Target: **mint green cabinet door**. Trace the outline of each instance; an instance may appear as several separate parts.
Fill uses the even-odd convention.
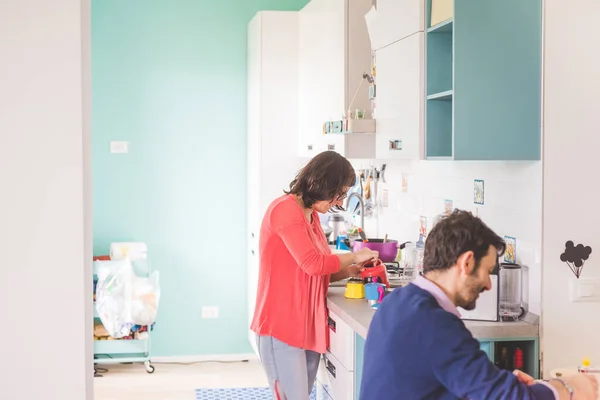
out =
[[[359,400],[361,383],[362,377],[363,366],[364,354],[365,340],[359,335],[355,333],[355,367],[354,371],[355,375],[354,380],[355,385],[354,396],[354,400]]]
[[[454,129],[454,160],[539,160],[541,151],[541,101],[542,5],[540,0],[454,0]]]

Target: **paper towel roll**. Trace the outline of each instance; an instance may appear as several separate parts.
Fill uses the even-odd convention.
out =
[[[137,260],[145,260],[147,257],[147,245],[142,242],[116,242],[110,244],[110,256],[111,260],[116,261],[121,260],[127,257],[132,261]]]

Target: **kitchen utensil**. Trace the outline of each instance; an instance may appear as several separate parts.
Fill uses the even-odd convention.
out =
[[[347,283],[344,295],[346,298],[353,299],[361,299],[365,298],[365,292],[364,283],[359,279],[351,278]]]
[[[386,233],[384,238],[383,243],[387,243],[388,239],[388,234]]]
[[[364,199],[366,200],[370,199],[371,195],[371,181],[372,177],[370,176],[369,176],[366,181],[364,195]]]
[[[522,317],[524,313],[524,309],[522,306],[522,268],[519,264],[504,263],[500,265],[500,284],[499,307],[499,314],[502,319],[508,321],[515,321]]]
[[[355,240],[352,247],[354,252],[358,251],[364,248],[368,248],[375,251],[379,251],[379,258],[384,262],[394,262],[398,253],[399,246],[398,241],[394,240],[388,240],[384,243],[384,239],[369,238],[367,242],[360,239]]]
[[[358,232],[360,236],[361,237],[363,242],[368,242],[368,240],[365,233],[364,233],[363,229],[359,228],[358,227]]]
[[[385,285],[378,283],[370,283],[365,285],[365,296],[368,301],[368,303],[372,308],[376,309],[383,300],[385,293]]]
[[[387,270],[385,266],[380,259],[373,261],[363,264],[364,269],[361,272],[361,277],[365,285],[366,284],[374,282],[384,284],[389,290],[390,286],[389,279],[387,274]]]

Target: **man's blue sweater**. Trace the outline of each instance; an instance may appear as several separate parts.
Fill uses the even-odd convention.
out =
[[[365,348],[363,374],[359,400],[403,400],[450,399],[492,400],[499,399],[538,400],[555,399],[554,394],[548,387],[542,384],[527,386],[519,381],[511,372],[498,369],[480,348],[479,343],[468,330],[461,319],[441,308],[436,299],[428,292],[413,284],[409,284],[405,288],[397,289],[386,297],[376,312],[369,328]]]

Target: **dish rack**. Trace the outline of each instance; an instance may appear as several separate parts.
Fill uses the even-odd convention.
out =
[[[122,339],[100,340],[94,339],[94,376],[103,376],[98,373],[97,364],[143,363],[147,373],[151,374],[156,370],[151,361],[152,326],[145,327],[147,334],[145,339]],[[108,268],[111,272],[115,272],[122,265],[118,263],[111,263],[107,257],[100,257],[95,259],[93,265],[94,287],[93,293],[94,325],[101,322],[99,314],[97,310],[95,301],[96,285],[98,281],[98,273],[100,268]],[[146,259],[133,262],[135,271],[138,275],[146,277],[152,273],[150,261]]]
[[[417,270],[414,268],[402,268],[398,262],[387,262],[383,264],[387,267],[386,268],[389,282],[392,287],[401,287],[405,286],[416,278],[417,274]]]

